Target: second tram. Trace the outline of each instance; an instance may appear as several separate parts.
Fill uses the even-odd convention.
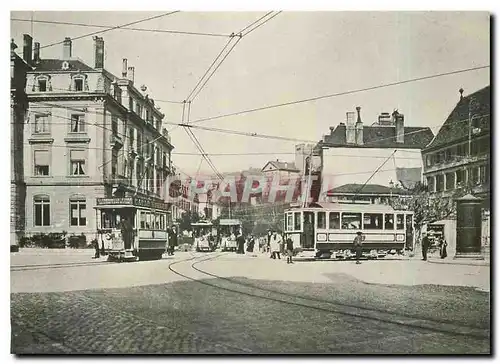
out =
[[[390,252],[396,252],[401,254],[407,249],[413,248],[414,232],[413,212],[396,210],[388,205],[327,203],[319,203],[306,207],[293,207],[285,211],[284,228],[285,233],[293,240],[294,250],[299,256],[321,258],[321,257],[348,258],[353,254],[353,241],[358,231],[362,232],[365,237],[363,245],[363,255],[374,258],[385,255]]]
[[[212,232],[212,227],[214,225],[210,222],[204,221],[200,221],[191,225],[193,229],[194,243],[195,250],[199,252],[202,251],[214,251]]]

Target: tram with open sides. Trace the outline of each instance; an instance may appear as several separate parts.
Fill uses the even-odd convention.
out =
[[[375,258],[380,256],[384,256],[391,251],[401,254],[408,248],[413,247],[414,237],[413,211],[406,211],[394,210],[391,206],[383,205],[363,204],[317,203],[306,207],[292,207],[285,212],[284,226],[286,234],[290,236],[293,242],[294,250],[298,256],[314,258],[328,257],[348,259],[353,254],[353,241],[358,231],[362,232],[365,237],[363,244],[363,256]]]
[[[241,232],[242,224],[240,220],[236,219],[221,219],[219,222],[218,231],[218,235],[220,238],[220,245],[222,251],[236,251],[237,247],[236,239]]]
[[[210,252],[208,251],[213,251],[213,245],[211,240],[212,238],[212,229],[213,223],[206,221],[198,221],[200,222],[190,224],[193,229],[194,241],[194,245],[197,252],[205,251]]]
[[[134,261],[148,258],[161,259],[168,246],[168,236],[166,228],[168,209],[168,204],[161,202],[156,202],[148,199],[133,197],[126,197],[122,198],[97,198],[96,208],[97,231],[99,246],[103,245],[111,260],[126,261]]]

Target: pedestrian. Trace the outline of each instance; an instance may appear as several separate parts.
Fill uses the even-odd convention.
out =
[[[96,259],[100,258],[100,253],[98,240],[96,239],[94,239],[93,244],[94,242],[95,254],[94,258]]]
[[[177,234],[175,226],[171,226],[169,233],[168,250],[168,255],[174,256],[175,247],[176,245],[177,247]]]
[[[428,237],[427,231],[424,231],[422,234],[422,253],[423,259],[421,260],[426,261],[427,259],[427,253],[430,245],[430,241]]]
[[[269,228],[267,235],[267,239],[266,250],[267,252],[271,252],[270,245],[272,234],[272,232]]]
[[[356,264],[361,264],[360,259],[362,254],[362,250],[363,242],[365,239],[365,237],[361,231],[358,231],[356,236],[354,239],[353,243],[356,254]]]
[[[292,259],[293,255],[293,242],[290,236],[288,235],[286,239],[286,246],[287,260],[287,264],[291,264],[293,263]]]
[[[236,240],[237,244],[237,254],[245,254],[244,250],[245,238],[244,238],[242,233],[240,232]]]
[[[253,235],[250,235],[249,242],[248,240],[247,247],[247,252],[252,253],[253,253],[254,250],[255,240]]]
[[[441,259],[445,259],[447,256],[447,244],[446,240],[442,237],[440,239],[440,257]]]
[[[279,234],[275,231],[273,231],[272,236],[270,240],[270,244],[271,256],[272,259],[276,259],[276,255],[279,259],[281,259],[280,254],[280,244],[282,243],[282,239],[280,234]]]

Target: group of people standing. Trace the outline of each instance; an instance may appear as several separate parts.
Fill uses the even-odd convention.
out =
[[[421,242],[422,246],[422,260],[426,261],[427,259],[428,252],[429,248],[433,245],[428,235],[427,231],[423,231],[422,234],[422,238]],[[440,258],[444,260],[447,256],[447,245],[448,245],[445,239],[442,236],[438,238],[438,245],[440,253]]]
[[[279,234],[275,231],[268,230],[267,243],[268,251],[271,253],[270,256],[271,259],[281,259],[281,252],[286,249],[287,265],[293,263],[293,241],[289,236],[285,236],[285,239]]]

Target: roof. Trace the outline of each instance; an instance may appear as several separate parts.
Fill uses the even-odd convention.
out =
[[[490,128],[491,96],[490,86],[489,85],[463,98],[459,101],[446,120],[434,139],[429,143],[425,149],[434,148],[449,144],[460,139],[467,138],[469,133],[467,125],[469,118],[469,104],[471,99],[476,100],[472,109],[472,116],[475,121],[474,115],[478,115],[477,119],[478,126],[483,132],[489,132]]]
[[[406,194],[407,192],[402,189],[394,187],[392,189],[389,187],[376,184],[366,184],[363,188],[363,184],[346,184],[327,191],[327,195],[340,194],[353,194],[358,193],[359,195],[388,195],[392,193],[395,194]],[[358,192],[362,187],[362,189],[359,193]]]
[[[270,164],[277,170],[283,171],[300,172],[296,167],[294,162],[274,161],[270,161],[266,163],[266,165],[261,169],[263,170]]]
[[[397,211],[389,205],[375,204],[354,204],[332,203],[320,202],[308,207],[302,208],[301,207],[295,208],[290,208],[284,212],[291,212],[305,210],[312,210],[323,209],[335,211],[348,212],[354,212],[377,213],[392,212]],[[411,211],[404,211],[407,213],[411,213]]]
[[[41,59],[39,63],[34,67],[34,71],[48,72],[53,71],[62,71],[62,66],[63,62],[68,62],[70,67],[67,71],[96,71],[95,69],[89,66],[82,61],[78,59],[62,60],[64,59]]]
[[[422,149],[431,142],[434,137],[432,130],[428,127],[409,127],[405,126],[404,131],[404,143],[397,143],[396,140],[395,126],[387,126],[373,125],[371,126],[363,125],[363,145],[351,144],[347,144],[346,137],[346,124],[339,124],[330,134],[324,137],[323,146],[338,146],[362,148],[405,148]]]

